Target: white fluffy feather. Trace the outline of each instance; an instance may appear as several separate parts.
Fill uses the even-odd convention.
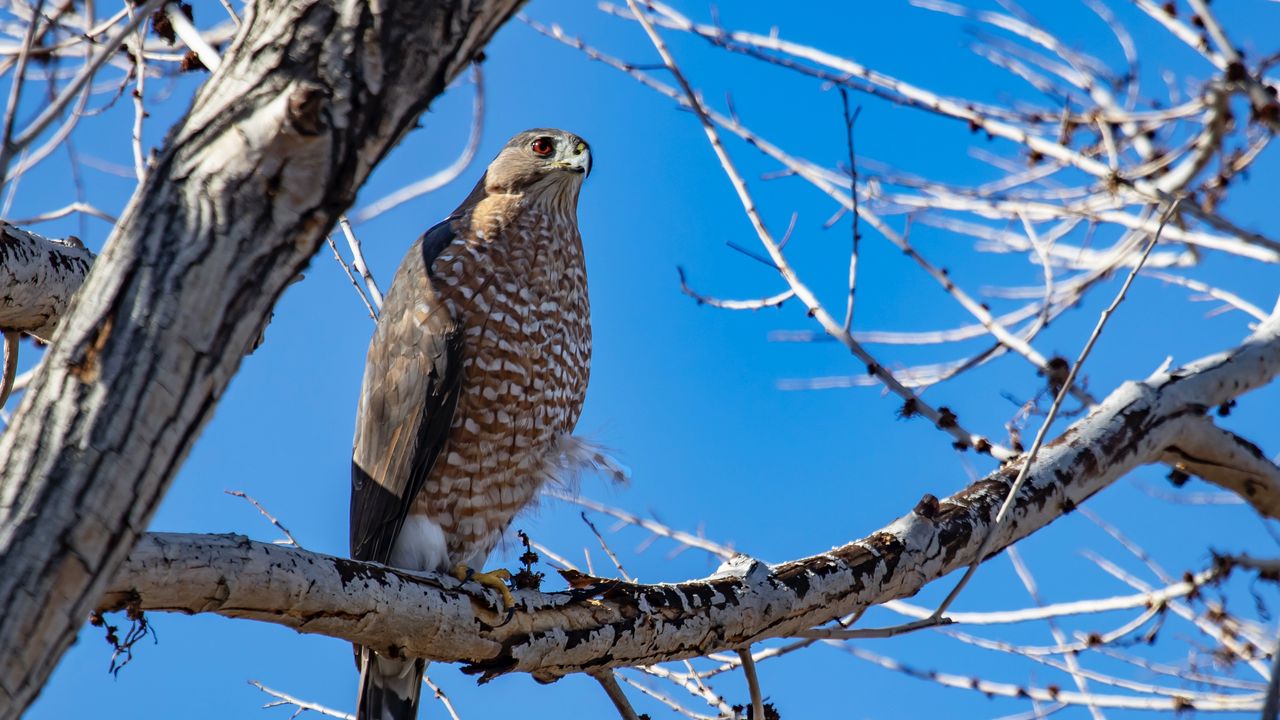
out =
[[[406,520],[392,548],[387,565],[412,570],[440,571],[448,569],[448,556],[446,539],[441,527],[423,515],[410,515]]]

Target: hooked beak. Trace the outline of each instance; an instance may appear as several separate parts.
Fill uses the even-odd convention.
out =
[[[576,146],[565,152],[563,159],[554,163],[555,167],[579,174],[589,175],[591,168],[591,156],[590,149],[582,142],[578,142]]]

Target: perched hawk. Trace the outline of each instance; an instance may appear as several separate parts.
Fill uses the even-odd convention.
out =
[[[590,147],[580,137],[557,129],[534,129],[512,137],[459,208],[414,243],[395,275],[369,348],[355,427],[350,518],[350,545],[353,558],[414,570],[451,572],[498,587],[510,603],[505,586],[491,574],[476,575],[515,514],[529,504],[544,481],[561,479],[581,466],[608,463],[592,446],[570,435],[578,419],[588,381],[591,341],[586,275],[576,213],[580,188],[591,167]],[[360,648],[361,683],[357,714],[358,720],[407,720],[416,716],[424,661],[388,657]]]

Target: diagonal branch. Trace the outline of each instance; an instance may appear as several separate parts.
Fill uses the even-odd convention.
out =
[[[576,588],[556,593],[517,592],[517,610],[507,623],[494,614],[492,598],[469,596],[452,577],[423,575],[227,536],[152,534],[145,536],[102,601],[99,608],[214,613],[281,624],[306,633],[317,633],[439,661],[467,663],[467,671],[488,679],[508,672],[527,672],[545,682],[575,672],[651,664],[743,647],[763,639],[790,636],[874,605],[916,594],[925,584],[972,563],[990,528],[995,527],[991,556],[1052,522],[1141,464],[1159,462],[1168,450],[1200,430],[1204,411],[1272,381],[1280,372],[1280,311],[1237,348],[1140,381],[1127,383],[1044,448],[1005,520],[996,527],[995,516],[1020,468],[1012,462],[941,502],[928,495],[913,511],[866,537],[820,554],[771,566],[738,555],[710,577],[678,583],[648,585],[589,577]]]
[[[1195,422],[1196,428],[1168,450],[1166,459],[1175,469],[1192,474],[1232,492],[1251,504],[1258,513],[1265,517],[1280,519],[1280,467],[1273,462],[1253,443],[1217,426],[1207,417],[1201,417]]]

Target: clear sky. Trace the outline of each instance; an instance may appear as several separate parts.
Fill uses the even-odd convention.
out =
[[[580,221],[589,263],[595,347],[591,384],[579,431],[615,449],[634,474],[627,489],[587,478],[581,494],[706,535],[769,562],[809,555],[865,535],[910,510],[923,493],[950,494],[991,467],[983,458],[962,454],[926,422],[895,420],[896,400],[873,388],[789,392],[778,386],[785,379],[860,373],[862,367],[837,345],[769,343],[772,330],[817,329],[798,307],[736,314],[698,306],[679,291],[677,265],[706,293],[747,297],[783,289],[771,270],[725,246],[758,244],[694,117],[623,75],[512,21],[486,51],[487,111],[479,160],[454,184],[358,227],[372,270],[385,287],[410,241],[454,208],[509,136],[528,127],[563,127],[591,141],[595,168],[582,193]],[[278,536],[250,505],[222,491],[241,490],[261,500],[311,551],[346,553],[350,447],[355,406],[371,322],[327,248],[279,303],[263,347],[247,358],[152,523],[155,530],[246,534],[267,541]],[[159,614],[150,616],[159,641],[139,643],[133,662],[113,678],[101,630],[87,627],[28,716],[32,718],[287,718],[289,709],[258,710],[269,698],[246,683],[249,679],[336,709],[353,708],[357,677],[348,643],[259,623]],[[990,100],[1038,98],[1025,85],[967,52],[971,24],[898,3],[734,2],[718,8],[726,26],[781,33],[946,93]],[[835,648],[820,647],[760,667],[765,692],[787,718],[987,717],[1029,710],[1029,703],[942,688],[870,665]],[[779,70],[673,35],[671,47],[710,103],[721,109],[728,90],[744,123],[798,155],[832,167],[846,156],[839,95]],[[1205,315],[1216,305],[1189,302],[1186,290],[1140,279],[1084,371],[1097,394],[1151,373],[1169,355],[1178,363],[1231,346],[1249,332],[1244,314]],[[1152,496],[1171,489],[1154,466],[1136,473],[1088,503],[1177,574],[1207,566],[1209,548],[1275,554],[1275,542],[1251,510],[1238,505],[1186,505]],[[984,143],[962,125],[858,96],[858,154],[914,173],[966,184],[989,179],[994,171],[966,156],[971,146],[1012,155],[1000,142]],[[743,143],[729,143],[775,232],[799,214],[790,250],[802,275],[833,307],[840,307],[847,260],[848,218],[824,230],[835,204],[798,179],[762,180],[778,167]],[[953,302],[878,235],[866,228],[857,329],[928,329],[967,324]],[[452,667],[431,667],[465,720],[513,715],[525,718],[610,717],[613,711],[594,681],[576,676],[546,687],[516,675],[480,687]],[[1050,603],[1129,592],[1080,554],[1093,550],[1139,573],[1140,566],[1085,518],[1075,513],[1020,546]],[[454,85],[377,172],[359,197],[361,205],[449,163],[467,138],[473,89],[465,80]],[[1071,685],[1054,670],[922,633],[858,646],[917,666],[1008,682]],[[1026,399],[1041,383],[1024,360],[1008,357],[927,395],[998,438],[1015,407],[1001,393]],[[576,0],[534,0],[525,11],[632,63],[658,62],[639,28]],[[1020,259],[975,255],[970,240],[920,226],[912,238],[972,292],[994,283],[1036,285],[1040,270]],[[608,537],[631,573],[647,582],[705,576],[716,564],[696,550],[671,557],[672,544],[626,528]],[[1125,3],[1115,4],[1140,42],[1147,96],[1165,96],[1158,70],[1172,66],[1189,83],[1210,77],[1210,68]],[[611,571],[575,508],[550,501],[514,525],[577,563],[588,547],[597,573]],[[1273,212],[1280,167],[1272,151],[1233,196],[1228,213],[1245,226],[1280,234]],[[1102,25],[1075,4],[1030,2],[1027,6],[1069,43],[1115,62],[1120,54]],[[1203,275],[1269,310],[1280,286],[1277,268],[1209,255]],[[1240,0],[1213,6],[1253,54],[1273,53],[1280,3]],[[983,569],[956,609],[1008,609],[1029,605],[1008,561],[999,557]],[[1074,356],[1119,282],[1113,279],[1035,343],[1043,353]],[[60,207],[75,195],[64,158],[23,180],[10,218]],[[125,101],[85,126],[102,135],[80,134],[79,152],[128,167],[131,108]],[[1274,419],[1280,391],[1275,386],[1243,399],[1228,424],[1273,454],[1280,450]],[[157,146],[200,76],[158,82],[145,140]],[[133,181],[90,169],[83,182],[90,201],[118,213]],[[889,365],[945,360],[982,347],[979,343],[939,350],[873,347]],[[74,232],[100,250],[108,224],[90,220],[41,226],[50,236]],[[1195,631],[1178,624],[1150,656],[1179,663]],[[1044,625],[1027,625],[1000,636],[1037,645],[1053,642]],[[725,676],[715,685],[733,704],[746,701],[741,679]],[[1067,628],[1111,629],[1128,616],[1097,617]],[[201,1],[195,8],[202,26],[218,20],[219,4]],[[711,15],[706,3],[681,2],[682,9],[703,20]],[[637,696],[637,707],[659,719],[672,713]],[[1248,613],[1252,599],[1237,586],[1230,606]],[[442,709],[425,697],[422,718],[443,717]],[[920,602],[936,600],[949,581],[923,592]],[[866,622],[887,625],[895,616],[873,612]],[[1099,669],[1130,672],[1093,659]]]

